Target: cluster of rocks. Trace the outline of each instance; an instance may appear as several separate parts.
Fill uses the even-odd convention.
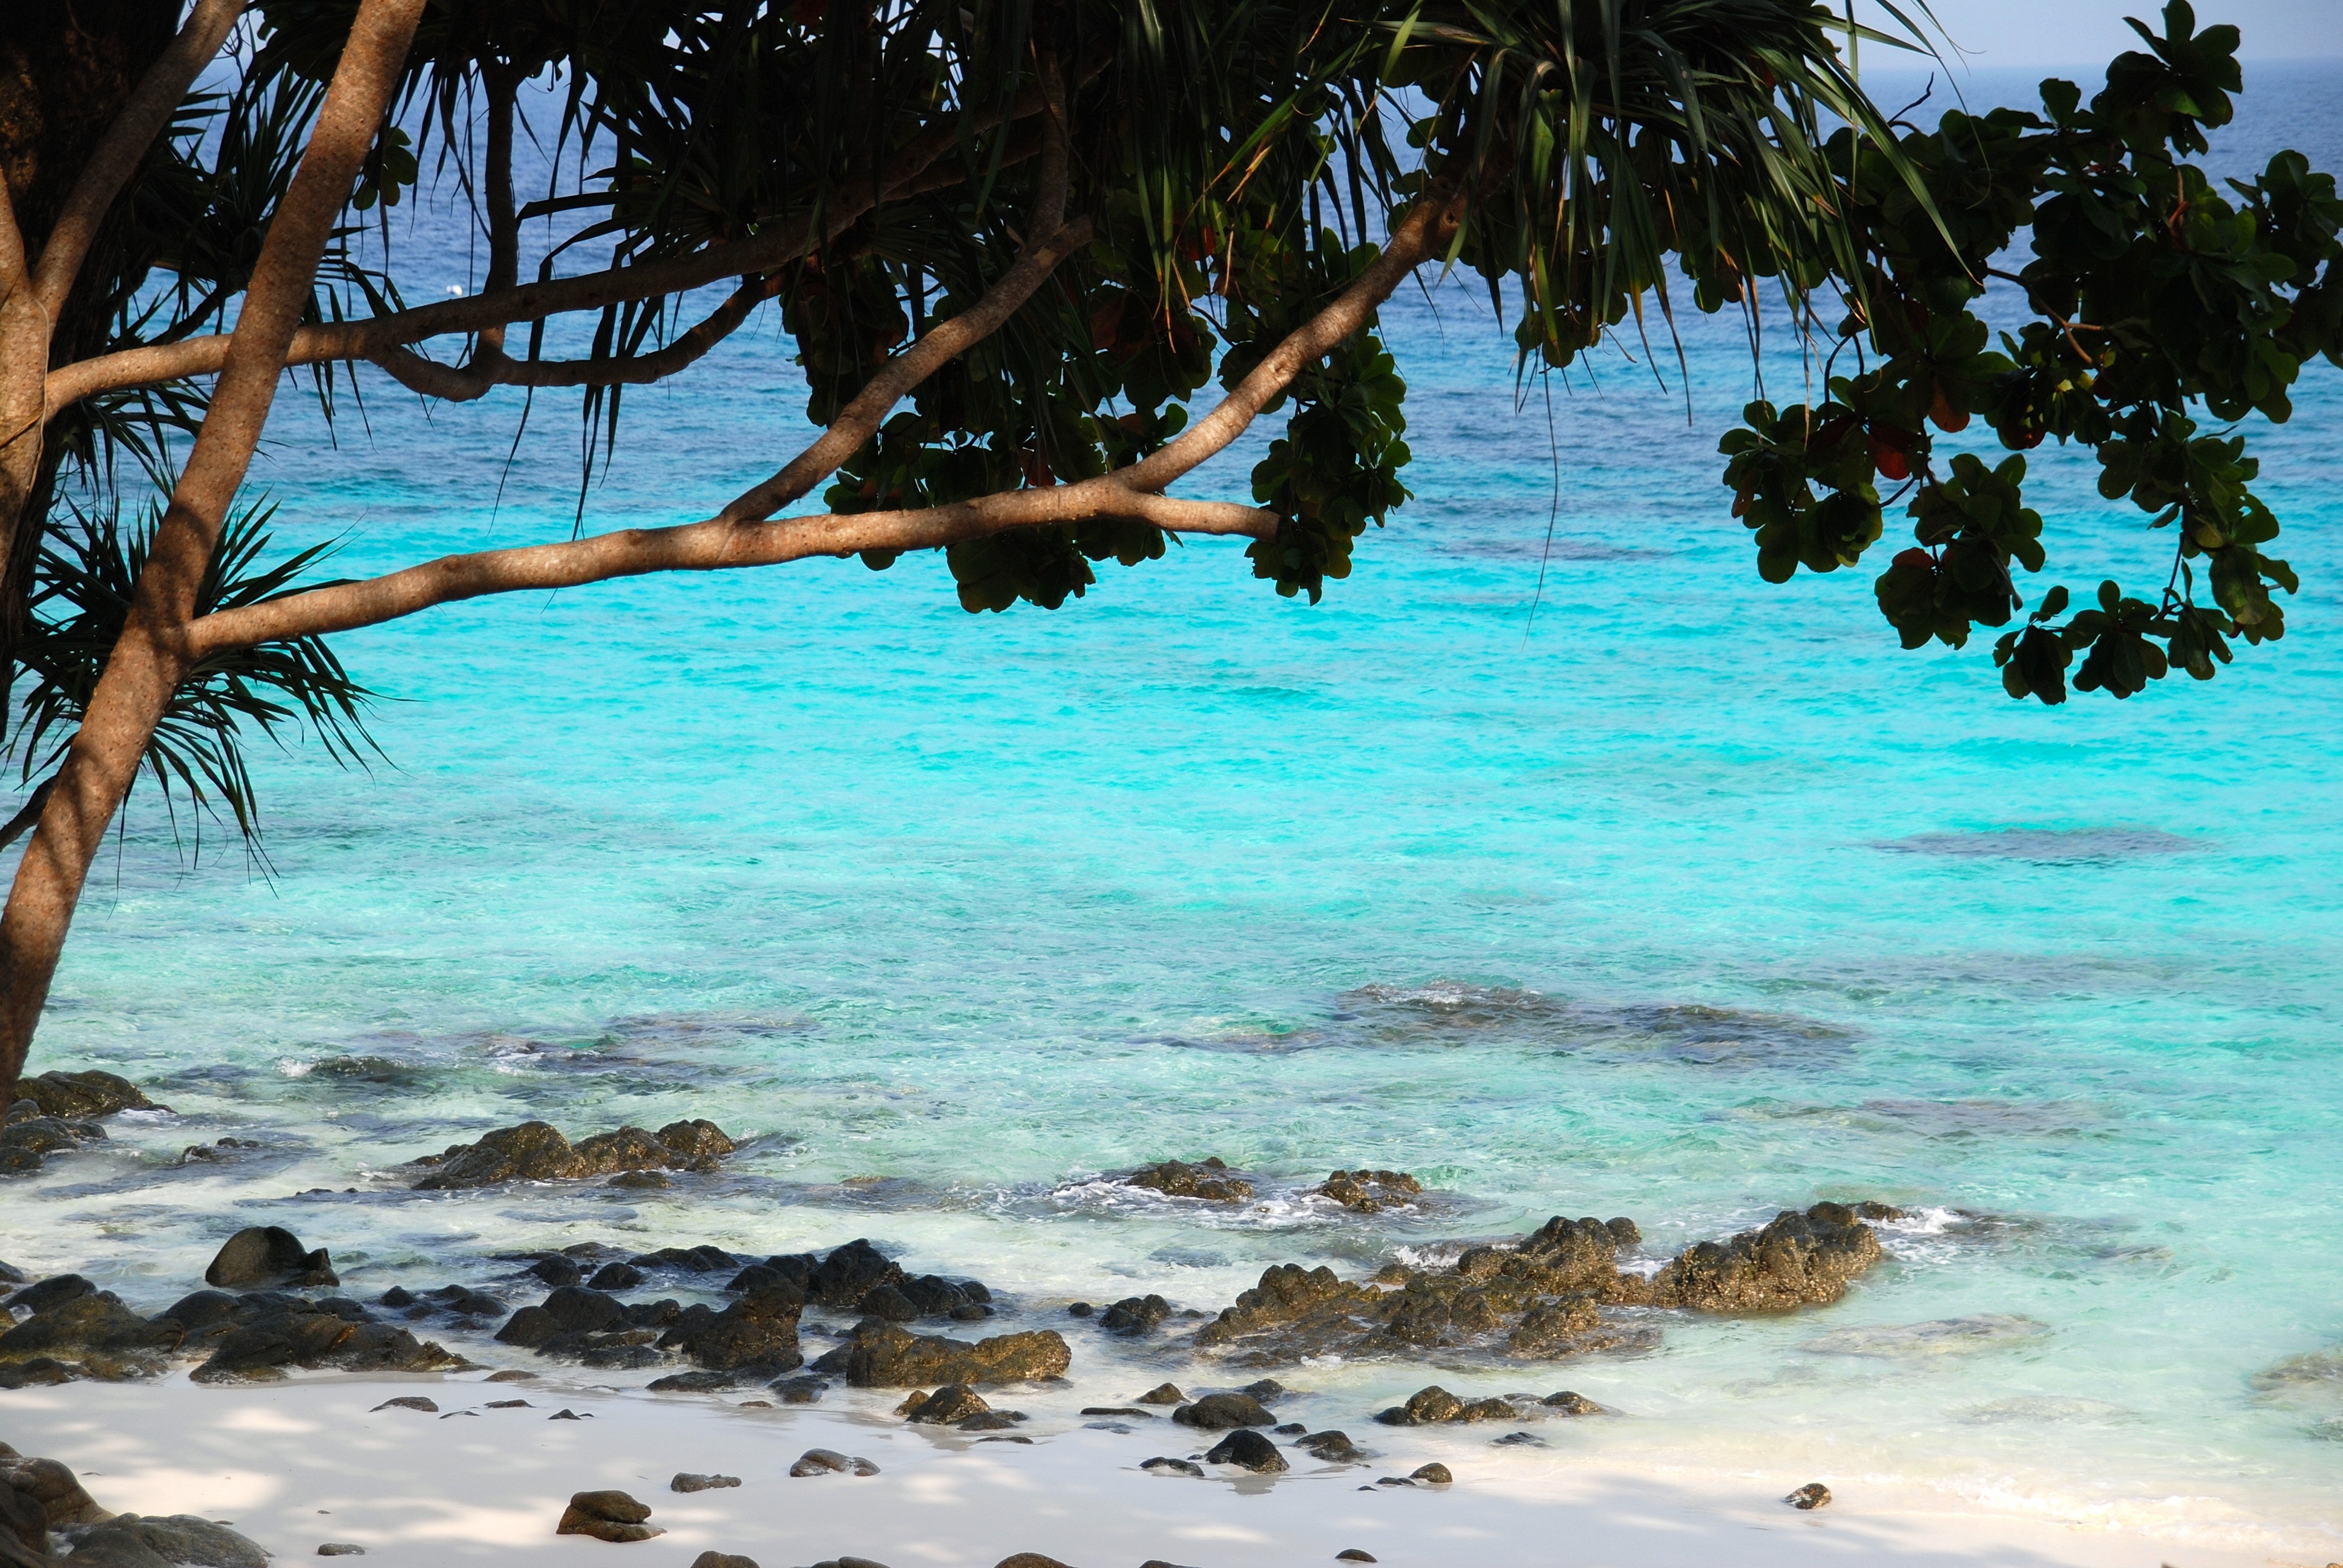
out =
[[[654,1133],[631,1126],[586,1138],[574,1144],[549,1124],[537,1121],[490,1131],[473,1143],[452,1145],[440,1154],[420,1158],[410,1164],[423,1172],[412,1184],[417,1190],[471,1189],[516,1181],[562,1181],[600,1176],[637,1176],[670,1171],[713,1171],[736,1148],[734,1141],[711,1121],[696,1120],[671,1123]]]
[[[337,1297],[310,1299],[294,1291],[338,1283],[325,1251],[306,1249],[290,1232],[274,1227],[246,1229],[229,1239],[206,1271],[207,1284],[259,1288],[201,1290],[147,1318],[76,1273],[53,1277],[14,1292],[5,1301],[10,1315],[27,1310],[31,1315],[0,1334],[0,1389],[59,1383],[81,1378],[115,1382],[159,1374],[175,1361],[201,1360],[192,1375],[198,1382],[251,1382],[282,1377],[288,1367],[409,1372],[454,1370],[471,1364],[436,1343],[417,1340],[408,1330],[381,1321],[357,1301]]]
[[[1315,1355],[1387,1356],[1477,1349],[1514,1358],[1544,1359],[1648,1343],[1655,1331],[1604,1317],[1605,1307],[1682,1308],[1728,1313],[1771,1312],[1837,1301],[1852,1281],[1884,1255],[1868,1221],[1899,1216],[1883,1204],[1825,1204],[1781,1213],[1763,1228],[1691,1247],[1650,1276],[1619,1267],[1619,1252],[1642,1240],[1633,1221],[1556,1218],[1516,1243],[1473,1247],[1444,1269],[1390,1265],[1367,1282],[1344,1282],[1330,1269],[1277,1265],[1197,1333],[1196,1343],[1255,1365],[1284,1364]]]
[[[1311,1190],[1311,1195],[1327,1198],[1357,1213],[1371,1214],[1409,1204],[1423,1191],[1419,1180],[1408,1173],[1395,1171],[1362,1169],[1354,1171],[1337,1170],[1332,1172],[1325,1182]]]
[[[0,1116],[0,1175],[26,1175],[41,1170],[47,1157],[107,1138],[100,1119],[125,1111],[164,1111],[127,1080],[106,1071],[51,1072],[20,1081],[4,1116]]]
[[[1215,1156],[1195,1162],[1168,1161],[1142,1167],[1120,1179],[1121,1184],[1155,1191],[1163,1195],[1215,1202],[1240,1202],[1252,1200],[1255,1190],[1252,1182],[1232,1173],[1229,1165]]]
[[[192,1515],[154,1516],[110,1513],[98,1505],[66,1465],[52,1459],[25,1457],[0,1442],[0,1562],[32,1564],[68,1560],[78,1568],[165,1568],[171,1564],[190,1564],[206,1568],[265,1568],[269,1555],[262,1547],[223,1523]],[[54,1555],[62,1544],[68,1557]]]
[[[1603,1407],[1569,1390],[1544,1396],[1513,1395],[1466,1401],[1434,1384],[1418,1392],[1401,1405],[1385,1409],[1373,1418],[1381,1424],[1398,1426],[1468,1423],[1487,1421],[1513,1422],[1554,1415],[1573,1417],[1602,1413]]]

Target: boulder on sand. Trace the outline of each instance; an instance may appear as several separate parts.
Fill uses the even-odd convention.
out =
[[[652,1510],[621,1490],[582,1491],[574,1494],[557,1526],[557,1534],[578,1534],[618,1543],[644,1541],[664,1533],[664,1529],[647,1523]]]

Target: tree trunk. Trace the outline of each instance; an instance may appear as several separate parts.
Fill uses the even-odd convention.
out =
[[[362,0],[308,147],[268,230],[207,415],[157,531],[127,618],[20,864],[0,926],[0,1111],[18,1081],[86,873],[186,665],[186,628],[227,513],[266,422],[293,335],[310,299],[317,266],[334,224],[384,120],[425,0]]]

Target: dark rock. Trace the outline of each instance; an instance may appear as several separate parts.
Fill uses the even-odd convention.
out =
[[[1292,1444],[1324,1463],[1349,1463],[1362,1461],[1367,1456],[1339,1429],[1304,1434]]]
[[[1392,1207],[1406,1205],[1422,1193],[1422,1184],[1410,1174],[1396,1171],[1362,1169],[1355,1171],[1334,1171],[1323,1184],[1311,1190],[1312,1195],[1323,1196],[1355,1212],[1373,1214]]]
[[[290,1231],[273,1226],[246,1228],[226,1241],[204,1274],[206,1284],[217,1287],[276,1286],[296,1288],[338,1285],[327,1249],[308,1250]]]
[[[1723,1242],[1698,1242],[1664,1268],[1650,1284],[1651,1304],[1729,1313],[1761,1313],[1833,1302],[1844,1296],[1849,1282],[1884,1256],[1875,1231],[1849,1206],[1823,1202],[1803,1212],[1785,1211],[1760,1230],[1742,1232]]]
[[[673,1180],[662,1171],[653,1170],[621,1171],[613,1176],[605,1183],[606,1187],[626,1190],[662,1190],[674,1186]]]
[[[789,1475],[799,1478],[831,1473],[849,1473],[860,1476],[879,1475],[880,1468],[866,1459],[848,1456],[828,1449],[813,1449],[808,1451],[790,1466]]]
[[[201,1568],[265,1568],[268,1555],[263,1548],[226,1525],[193,1515],[146,1516],[124,1513],[92,1526],[66,1531],[75,1544],[70,1559],[82,1568],[149,1568],[156,1563],[194,1564]]]
[[[1130,1297],[1118,1302],[1106,1310],[1100,1321],[1102,1327],[1111,1332],[1139,1333],[1152,1331],[1170,1316],[1172,1308],[1167,1300],[1159,1294],[1151,1294],[1145,1297]]]
[[[1603,1413],[1604,1407],[1571,1391],[1563,1391],[1546,1397],[1539,1402],[1544,1406],[1555,1411],[1564,1415],[1574,1417]]]
[[[1404,1426],[1519,1419],[1520,1411],[1508,1400],[1493,1398],[1466,1402],[1434,1384],[1416,1392],[1403,1406],[1387,1409],[1373,1417],[1381,1424]]]
[[[734,1372],[700,1371],[671,1374],[652,1381],[648,1386],[649,1392],[709,1392],[729,1389],[737,1385],[739,1377]]]
[[[574,1493],[557,1527],[557,1534],[581,1534],[613,1543],[630,1543],[649,1539],[665,1533],[662,1528],[647,1523],[652,1510],[620,1490],[598,1490]]]
[[[397,1309],[414,1305],[417,1299],[414,1294],[404,1288],[394,1286],[377,1298],[377,1305]]]
[[[1549,1446],[1544,1439],[1528,1432],[1517,1431],[1493,1440],[1498,1446],[1535,1447],[1544,1447]]]
[[[940,1336],[917,1336],[898,1325],[867,1322],[857,1324],[849,1342],[818,1360],[813,1371],[842,1372],[850,1385],[857,1387],[916,1387],[955,1382],[978,1386],[1062,1375],[1071,1364],[1071,1352],[1061,1337],[1051,1330],[1007,1335],[970,1342]]]
[[[1167,1382],[1137,1397],[1136,1402],[1143,1404],[1164,1405],[1174,1405],[1185,1402],[1187,1396],[1175,1385]]]
[[[54,1386],[74,1381],[75,1369],[51,1357],[35,1357],[20,1362],[0,1362],[0,1390],[15,1390],[29,1387]]]
[[[1092,1304],[1087,1302],[1076,1302],[1070,1304],[1068,1310],[1069,1315],[1080,1319],[1087,1319],[1094,1316],[1095,1309]]]
[[[1030,1418],[1022,1412],[988,1411],[971,1415],[952,1423],[957,1430],[969,1432],[1005,1431],[1026,1422]]]
[[[693,1562],[689,1568],[759,1568],[756,1561],[745,1555],[724,1553],[709,1550],[702,1553]]]
[[[316,1554],[323,1556],[360,1555],[367,1554],[366,1548],[358,1544],[345,1543],[324,1543],[317,1547]]]
[[[458,1316],[487,1320],[502,1319],[511,1311],[504,1302],[481,1292],[464,1287],[451,1285],[437,1292],[447,1311]]]
[[[1123,1184],[1156,1191],[1165,1195],[1218,1202],[1237,1202],[1250,1200],[1255,1191],[1251,1182],[1229,1173],[1229,1167],[1216,1156],[1193,1164],[1172,1160],[1141,1168],[1121,1179]]]
[[[1812,1511],[1827,1505],[1832,1500],[1832,1494],[1825,1485],[1818,1482],[1805,1484],[1785,1497],[1784,1501],[1792,1507],[1804,1511]]]
[[[1031,1437],[1011,1433],[993,1433],[979,1437],[975,1441],[979,1442],[1003,1442],[1016,1444],[1031,1445],[1033,1441]]]
[[[462,1369],[469,1364],[434,1342],[419,1341],[404,1328],[362,1320],[364,1310],[353,1302],[314,1303],[275,1292],[256,1292],[237,1299],[233,1312],[189,1338],[210,1345],[211,1357],[190,1375],[198,1382],[264,1381],[282,1376],[285,1366],[364,1371],[422,1372]]]
[[[1347,1548],[1335,1553],[1335,1560],[1346,1562],[1367,1563],[1371,1563],[1379,1561],[1371,1553],[1360,1548]]]
[[[127,1309],[109,1292],[67,1297],[0,1334],[0,1362],[84,1357],[96,1353],[117,1356],[142,1353],[162,1354],[178,1347],[186,1332],[179,1323],[162,1318],[150,1322]]]
[[[804,1364],[798,1334],[802,1299],[788,1287],[748,1293],[703,1321],[689,1312],[682,1312],[658,1342],[661,1348],[678,1348],[701,1368],[717,1371],[757,1371],[761,1376],[791,1371]]]
[[[1453,1474],[1444,1464],[1435,1462],[1421,1466],[1411,1473],[1409,1479],[1419,1483],[1428,1485],[1452,1485],[1453,1479]]]
[[[96,1293],[96,1287],[83,1276],[70,1273],[51,1277],[24,1287],[6,1297],[6,1306],[12,1310],[21,1310],[35,1313],[50,1306],[67,1301]]]
[[[581,1285],[586,1275],[577,1261],[568,1257],[556,1255],[537,1261],[527,1271],[534,1275],[548,1286],[556,1289]]]
[[[1069,1568],[1068,1564],[1063,1563],[1055,1559],[1038,1553],[1020,1552],[1001,1560],[994,1568]]]
[[[725,1250],[708,1244],[690,1248],[663,1248],[652,1252],[637,1255],[628,1260],[629,1265],[638,1269],[670,1269],[697,1273],[732,1271],[741,1267],[739,1260]]]
[[[783,1404],[809,1404],[817,1402],[827,1390],[828,1383],[820,1378],[810,1376],[799,1376],[778,1380],[768,1385]]]
[[[735,1146],[713,1123],[697,1121],[670,1124],[655,1135],[634,1126],[586,1138],[574,1146],[556,1129],[539,1121],[492,1131],[472,1144],[452,1146],[442,1153],[413,1162],[426,1171],[415,1184],[418,1190],[447,1190],[479,1187],[511,1181],[556,1181],[660,1169],[712,1170]]]
[[[553,1421],[562,1420],[572,1421],[593,1419],[591,1412],[581,1414],[565,1407],[547,1419]]]
[[[516,1369],[506,1369],[490,1373],[484,1381],[490,1383],[505,1383],[537,1381],[538,1374],[533,1372]]]
[[[1273,1425],[1276,1417],[1255,1398],[1248,1393],[1219,1393],[1205,1396],[1173,1412],[1172,1418],[1178,1423],[1209,1431]]]
[[[910,1422],[927,1424],[950,1424],[990,1412],[992,1407],[966,1384],[953,1383],[938,1388],[904,1413]]]
[[[1187,1460],[1157,1455],[1144,1462],[1140,1465],[1142,1470],[1159,1473],[1172,1473],[1202,1478],[1205,1473],[1202,1467]]]
[[[53,1459],[20,1456],[0,1443],[0,1484],[35,1503],[41,1510],[47,1529],[103,1523],[114,1516],[97,1505],[67,1465]]]
[[[118,1075],[98,1070],[73,1072],[53,1070],[19,1082],[15,1091],[16,1098],[36,1104],[44,1116],[63,1119],[99,1118],[127,1110],[147,1111],[168,1110],[150,1101],[135,1084]]]
[[[1120,1407],[1084,1407],[1078,1412],[1084,1416],[1129,1417],[1142,1419],[1156,1419],[1156,1412],[1133,1406]]]
[[[892,1286],[881,1284],[871,1288],[856,1302],[855,1311],[864,1317],[900,1323],[915,1322],[922,1315],[919,1308],[900,1291]]]
[[[403,1396],[388,1400],[372,1409],[370,1412],[397,1408],[437,1414],[439,1408],[430,1398],[419,1396]]]
[[[921,1316],[955,1318],[971,1322],[990,1314],[984,1305],[990,1301],[990,1292],[974,1281],[953,1281],[931,1274],[902,1279],[893,1289],[913,1306]]]
[[[677,1493],[694,1493],[713,1489],[739,1488],[742,1483],[739,1477],[727,1475],[679,1473],[670,1481],[670,1490]]]
[[[588,1282],[591,1289],[607,1292],[630,1290],[641,1284],[645,1277],[640,1270],[628,1263],[614,1262],[604,1266],[595,1273]]]
[[[1257,1432],[1243,1427],[1231,1432],[1204,1456],[1207,1463],[1232,1465],[1259,1473],[1277,1473],[1290,1469],[1289,1463],[1269,1439]]]
[[[809,1298],[821,1306],[842,1310],[857,1303],[876,1286],[898,1286],[905,1277],[900,1267],[882,1255],[867,1239],[857,1239],[832,1251],[813,1272],[808,1283]]]

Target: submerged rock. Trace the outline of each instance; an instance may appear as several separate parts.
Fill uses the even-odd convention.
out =
[[[848,1342],[826,1353],[812,1364],[813,1372],[840,1373],[854,1387],[919,1387],[950,1383],[985,1385],[1060,1376],[1071,1366],[1071,1350],[1053,1330],[1000,1336],[972,1342],[941,1336],[917,1336],[899,1325],[866,1321],[858,1324]]]
[[[1201,1478],[1205,1473],[1200,1465],[1187,1460],[1164,1456],[1156,1456],[1142,1462],[1140,1468],[1151,1473],[1175,1474]]]
[[[1228,1165],[1215,1156],[1194,1163],[1169,1161],[1141,1168],[1120,1179],[1122,1184],[1157,1191],[1164,1195],[1217,1202],[1237,1202],[1250,1200],[1255,1193],[1252,1183],[1231,1173]]]
[[[337,1286],[327,1249],[309,1250],[294,1233],[281,1227],[248,1227],[236,1232],[220,1249],[205,1273],[206,1283],[217,1287],[270,1286],[297,1288]]]
[[[711,1122],[697,1120],[671,1123],[654,1134],[634,1126],[588,1137],[573,1145],[551,1125],[537,1121],[491,1131],[474,1143],[451,1146],[439,1155],[425,1157],[412,1163],[426,1172],[414,1184],[417,1190],[470,1189],[511,1181],[571,1180],[641,1170],[713,1171],[737,1146]]]
[[[1422,1184],[1411,1174],[1395,1171],[1362,1169],[1354,1171],[1336,1170],[1323,1184],[1311,1190],[1311,1195],[1325,1197],[1357,1213],[1373,1214],[1389,1208],[1406,1205],[1422,1193]]]
[[[0,1129],[0,1175],[29,1175],[40,1170],[47,1156],[106,1139],[105,1129],[95,1121],[73,1120],[35,1114],[13,1115]],[[16,1103],[35,1111],[28,1101]]]

